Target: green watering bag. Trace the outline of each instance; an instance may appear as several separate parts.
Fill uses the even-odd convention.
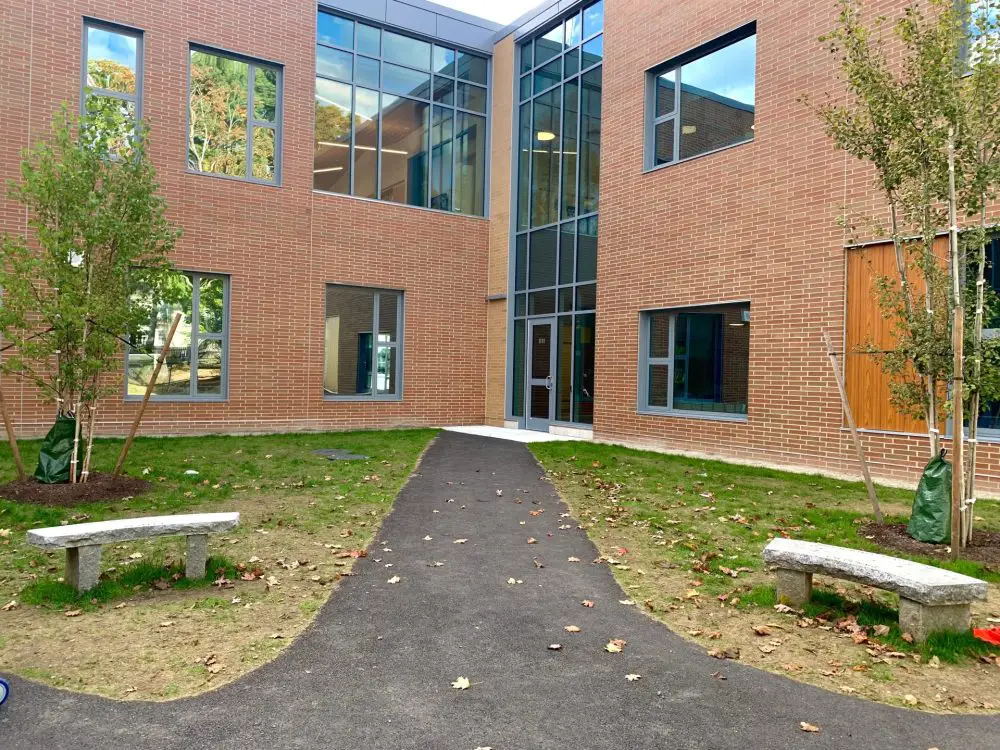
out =
[[[67,483],[70,478],[70,466],[73,453],[76,422],[74,417],[60,415],[46,436],[41,447],[38,464],[34,473],[35,479],[42,483],[48,484]]]
[[[952,466],[945,458],[946,451],[942,450],[939,455],[932,459],[926,466],[918,486],[907,531],[911,537],[920,541],[938,544],[950,542],[950,529]]]

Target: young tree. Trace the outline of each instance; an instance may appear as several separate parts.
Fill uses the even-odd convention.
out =
[[[895,342],[891,351],[878,353],[880,364],[889,377],[893,404],[902,412],[926,420],[930,455],[938,454],[941,424],[950,415],[954,422],[953,554],[968,540],[975,493],[976,423],[981,402],[999,396],[996,379],[983,364],[996,362],[998,341],[984,339],[983,329],[988,299],[984,283],[988,209],[1000,180],[1000,28],[997,11],[1000,0],[928,0],[908,6],[894,24],[879,16],[865,23],[861,0],[839,0],[838,25],[824,40],[838,61],[848,103],[824,102],[816,110],[837,147],[870,164],[887,206],[888,232],[880,220],[866,219],[868,233],[890,237],[895,247],[896,275],[875,280],[882,315],[891,321]],[[944,256],[935,245],[939,237],[948,237],[948,253]],[[969,452],[961,429],[968,413]]]
[[[54,117],[50,138],[28,149],[21,166],[21,180],[10,184],[9,195],[27,208],[28,234],[4,236],[0,248],[0,288],[4,289],[0,312],[0,336],[14,348],[2,362],[3,372],[29,379],[56,407],[58,415],[73,415],[77,420],[75,443],[79,444],[82,412],[86,411],[87,458],[82,476],[87,476],[98,399],[119,389],[123,337],[150,318],[149,297],[138,292],[157,287],[170,265],[167,257],[180,233],[165,219],[165,201],[158,195],[155,171],[147,156],[147,135],[120,106],[99,106],[83,117],[70,116],[65,107]],[[77,479],[77,449],[74,445],[70,481]]]

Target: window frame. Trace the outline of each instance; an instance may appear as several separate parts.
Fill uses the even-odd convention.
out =
[[[329,394],[323,387],[323,400],[333,402],[397,402],[403,400],[405,296],[405,290],[338,282],[327,282],[323,288],[323,325],[321,329],[325,331],[326,322],[329,317],[328,312],[327,297],[330,287],[368,290],[374,294],[373,303],[372,331],[373,335],[371,370],[373,379],[371,393],[353,394]],[[380,320],[380,297],[383,293],[397,295],[397,327],[396,340],[389,344],[379,344],[377,337]],[[378,393],[377,381],[379,349],[394,348],[396,352],[395,371],[394,375],[397,386],[394,393]],[[326,338],[321,349],[324,359],[323,373],[325,378]]]
[[[227,402],[229,397],[228,387],[230,336],[231,274],[183,269],[176,269],[176,273],[182,274],[190,278],[192,283],[192,303],[191,340],[189,347],[193,367],[190,387],[188,395],[150,395],[150,401],[167,402]],[[221,389],[219,393],[197,394],[197,355],[199,344],[206,340],[216,340],[222,343]],[[200,332],[200,283],[201,279],[220,279],[223,283],[223,320],[222,331],[218,333],[204,333]],[[128,391],[129,377],[129,357],[132,347],[129,343],[126,347],[124,362],[124,401],[129,402],[143,401],[143,395],[130,395]]]
[[[681,113],[681,67],[749,38],[757,35],[757,21],[753,20],[646,70],[644,85],[644,130],[643,173],[653,172],[753,142],[756,136],[680,159]],[[656,113],[656,81],[659,75],[674,71],[677,85],[673,110],[669,113],[658,117]],[[657,126],[671,120],[675,122],[673,137],[673,160],[659,165],[655,164],[655,132]],[[755,117],[754,122],[756,126],[756,53],[755,56]]]
[[[749,311],[751,307],[750,299],[745,299],[672,307],[643,309],[639,311],[639,345],[637,399],[637,413],[642,415],[665,416],[704,420],[743,423],[748,422],[749,406],[749,397],[747,405],[747,413],[733,413],[679,409],[674,406],[675,352],[677,316],[684,313],[700,313],[723,312],[725,308],[744,307]],[[649,352],[650,322],[653,315],[666,313],[669,317],[668,355],[664,357],[650,357]],[[649,404],[649,380],[648,375],[649,367],[655,365],[667,366],[667,402],[671,406],[663,407]]]
[[[88,16],[83,16],[82,31],[80,104],[80,115],[87,114],[87,89],[90,88],[92,95],[111,98],[133,103],[135,108],[135,121],[137,125],[142,119],[143,82],[144,74],[144,31],[138,28],[107,21]],[[136,89],[134,94],[127,94],[100,88],[92,88],[87,85],[88,71],[89,31],[92,28],[131,37],[136,40]]]
[[[223,48],[189,41],[186,61],[187,71],[184,155],[185,173],[273,187],[281,187],[282,167],[284,65],[278,62],[250,56]],[[247,173],[243,176],[230,175],[193,169],[189,163],[191,122],[191,54],[195,51],[231,59],[248,64],[247,134],[246,157]],[[254,117],[254,86],[257,66],[275,69],[277,75],[276,86],[275,119],[271,121],[260,120]],[[253,176],[253,132],[255,127],[272,128],[275,134],[275,163],[273,180],[265,180]]]
[[[352,110],[349,157],[351,161],[350,192],[344,193],[312,187],[313,193],[357,199],[480,219],[490,219],[490,185],[492,149],[493,58],[492,54],[409,30],[402,30],[319,2],[315,14],[324,13],[350,21],[355,25],[352,48],[319,40],[318,27],[313,46],[346,53],[352,55],[352,67],[350,79],[319,73],[318,66],[314,67],[313,80],[321,79],[350,86]],[[425,190],[428,205],[422,206],[382,199],[383,115],[383,99],[387,96],[428,105],[429,110],[426,142],[428,159]],[[484,118],[483,214],[431,207],[433,180],[432,154],[433,146],[432,128],[435,108],[449,109],[452,113],[451,206],[455,205],[457,177],[459,164],[457,150],[459,113]],[[376,198],[355,195],[354,149],[357,129],[356,113],[358,88],[377,92],[379,117],[376,158]],[[385,57],[384,33],[390,33],[431,45],[431,66],[426,70]],[[411,94],[397,94],[386,90],[384,85],[386,64],[409,71],[428,74],[429,90],[427,97],[418,97]],[[458,60],[463,53],[484,59],[486,63],[486,84],[481,84],[459,77]],[[379,28],[381,35],[378,56],[360,51],[357,39],[357,25]],[[485,90],[485,112],[459,106],[459,88],[461,84]],[[379,84],[375,87],[358,82],[358,66],[360,57],[379,61]],[[435,47],[455,52],[451,73],[437,74],[434,64]],[[452,83],[452,102],[448,104],[434,99],[438,78]]]

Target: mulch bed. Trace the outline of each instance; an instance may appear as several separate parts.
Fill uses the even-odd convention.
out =
[[[86,483],[67,484],[43,484],[30,477],[23,481],[17,480],[0,486],[0,497],[16,502],[52,506],[67,506],[133,497],[147,493],[152,487],[151,483],[145,480],[123,475],[116,477],[110,474],[93,473]]]
[[[948,545],[925,543],[912,538],[907,533],[905,524],[895,524],[879,525],[875,523],[869,523],[860,527],[859,534],[879,546],[915,555],[923,555],[945,559],[949,558]],[[1000,568],[1000,532],[976,530],[974,526],[971,544],[962,551],[962,558],[995,566]]]

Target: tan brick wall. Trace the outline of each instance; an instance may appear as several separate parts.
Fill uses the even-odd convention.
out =
[[[215,4],[197,0],[35,0],[31,3],[5,3],[0,26],[0,63],[5,71],[4,137],[0,143],[0,176],[16,176],[19,152],[47,131],[53,110],[63,101],[78,109],[83,15],[144,29],[144,113],[152,127],[151,152],[173,220],[185,230],[173,256],[177,267],[231,274],[229,398],[224,404],[152,403],[142,428],[148,433],[189,433],[219,431],[263,431],[483,422],[486,336],[483,324],[489,221],[312,192],[315,3],[310,0],[238,0]],[[278,62],[284,65],[282,186],[262,186],[185,172],[188,43],[192,41]],[[324,289],[327,282],[405,290],[404,396],[401,402],[331,402],[323,400]],[[6,377],[3,390],[23,436],[42,434],[51,424],[52,406],[39,404],[33,389]],[[100,434],[122,433],[130,422],[136,406],[114,396],[100,406]],[[7,201],[0,202],[0,229],[23,232],[24,212]]]
[[[513,98],[513,82],[514,46],[512,37],[507,37],[494,48],[493,71],[494,80],[491,116],[491,181],[490,192],[491,212],[489,233],[488,294],[493,295],[507,294],[511,209],[511,167],[514,107]],[[489,304],[487,323],[488,345],[486,367],[487,376],[485,413],[487,424],[502,425],[505,411],[505,385],[507,318],[507,301],[495,300]]]

